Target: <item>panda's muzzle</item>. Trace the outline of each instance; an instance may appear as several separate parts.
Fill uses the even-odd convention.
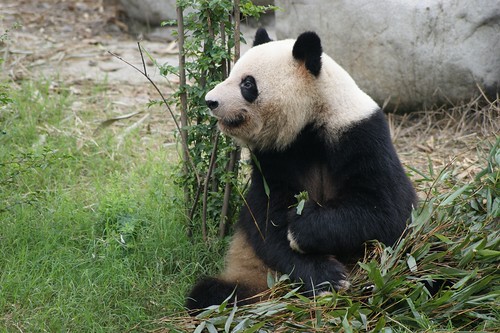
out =
[[[217,118],[220,124],[225,127],[232,128],[238,127],[244,123],[246,119],[246,110],[242,109],[237,112],[233,112],[226,115],[222,114],[221,116],[220,112],[214,112],[219,106],[219,102],[212,100],[206,100],[206,103],[211,112],[212,115]]]
[[[218,121],[223,124],[222,125],[226,127],[233,128],[237,127],[241,125],[245,122],[246,118],[244,111],[239,113],[235,114],[221,118],[220,117]]]

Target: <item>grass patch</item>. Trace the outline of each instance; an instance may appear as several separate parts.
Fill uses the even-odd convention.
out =
[[[154,319],[182,309],[184,295],[196,276],[216,269],[214,253],[220,254],[222,246],[206,249],[200,243],[194,244],[186,237],[182,208],[177,190],[169,179],[172,172],[171,152],[152,140],[139,145],[141,133],[137,130],[121,138],[119,149],[114,129],[106,128],[93,137],[89,128],[95,127],[95,111],[82,108],[76,111],[72,107],[78,98],[69,90],[48,81],[36,82],[24,82],[21,87],[10,92],[12,102],[0,108],[0,331],[117,331],[132,330]],[[88,124],[80,128],[74,124]]]

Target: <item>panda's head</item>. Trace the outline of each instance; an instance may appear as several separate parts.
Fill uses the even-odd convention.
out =
[[[206,102],[212,113],[218,120],[218,125],[221,131],[237,140],[240,144],[259,149],[285,149],[297,136],[306,125],[313,124],[323,127],[332,127],[333,131],[347,126],[355,120],[365,117],[365,111],[359,112],[360,109],[376,110],[376,104],[368,97],[372,105],[359,105],[360,95],[365,95],[354,83],[348,74],[330,58],[323,53],[320,38],[313,32],[305,32],[295,40],[271,41],[265,29],[258,29],[253,46],[240,58],[225,81],[219,84],[206,95]]]

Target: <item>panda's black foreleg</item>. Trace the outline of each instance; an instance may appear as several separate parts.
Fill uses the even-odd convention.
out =
[[[286,228],[274,226],[268,228],[264,240],[259,233],[255,231],[255,227],[248,229],[250,241],[253,245],[256,253],[263,261],[267,266],[274,270],[288,275],[293,282],[303,283],[303,290],[309,296],[333,289],[337,290],[342,289],[346,289],[349,285],[345,266],[332,255],[314,254],[303,254],[293,250],[290,246],[286,238]]]
[[[196,284],[188,295],[185,306],[189,311],[190,314],[194,316],[202,312],[203,309],[212,305],[218,305],[225,301],[230,296],[229,304],[234,304],[235,302],[239,305],[244,305],[249,303],[248,298],[252,296],[251,292],[244,285],[238,285],[235,283],[226,281],[213,277],[207,277],[202,279]]]
[[[266,197],[261,188],[255,187],[249,191],[247,199],[252,205],[242,210],[240,218],[239,225],[244,232],[258,257],[271,269],[288,275],[293,282],[302,282],[304,291],[310,295],[333,289],[338,290],[348,288],[347,272],[345,266],[330,253],[300,253],[291,248],[287,239],[288,223],[288,214],[290,203],[286,201],[288,196],[277,187],[271,186],[271,195],[269,199],[269,207],[277,207],[277,209],[269,210],[264,209],[268,204]]]
[[[298,253],[291,248],[286,240],[286,236],[283,235],[274,241],[271,240],[272,236],[268,234],[266,241],[260,244],[260,248],[257,252],[266,264],[273,269],[282,273],[288,274],[290,278],[293,282],[303,283],[303,291],[309,296],[333,289],[338,290],[343,289],[347,289],[349,286],[347,271],[344,265],[331,255]]]
[[[287,237],[292,247],[299,252],[310,253],[324,253],[334,254],[345,260],[351,258],[358,258],[362,256],[365,242],[376,239],[388,245],[392,245],[402,234],[406,225],[406,220],[410,213],[411,207],[404,212],[400,213],[395,209],[384,209],[384,205],[376,199],[362,201],[353,199],[337,204],[332,207],[319,205],[313,202],[307,202],[300,216],[291,211],[289,213],[289,221]]]

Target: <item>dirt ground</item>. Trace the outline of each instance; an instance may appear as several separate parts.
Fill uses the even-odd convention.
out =
[[[1,30],[10,29],[9,35],[10,39],[4,49],[5,63],[4,68],[13,79],[21,79],[41,74],[46,76],[58,74],[69,84],[85,80],[98,80],[107,77],[108,83],[135,85],[146,83],[146,79],[140,75],[135,75],[131,68],[114,57],[110,52],[118,55],[136,65],[141,65],[137,42],[139,41],[160,63],[168,62],[176,66],[177,56],[174,44],[167,27],[162,34],[131,34],[127,25],[125,14],[120,6],[113,1],[67,0],[51,0],[47,1],[27,0],[3,0],[0,9]],[[158,79],[152,63],[148,60],[148,69],[154,79]],[[11,28],[15,23],[19,24],[19,28]]]
[[[0,45],[0,51],[5,61],[2,67],[2,76],[7,76],[16,83],[24,79],[55,78],[55,84],[69,87],[79,98],[72,107],[77,109],[85,106],[89,86],[107,85],[101,101],[92,106],[96,110],[95,121],[88,125],[86,131],[91,134],[104,120],[133,114],[124,125],[119,121],[112,124],[118,132],[126,126],[147,126],[144,136],[153,135],[163,136],[166,143],[172,143],[174,125],[164,110],[148,109],[145,104],[152,99],[158,99],[156,92],[143,76],[111,54],[116,54],[138,67],[142,67],[137,41],[143,45],[159,63],[178,65],[176,47],[166,28],[139,35],[132,33],[127,25],[123,10],[113,0],[49,0],[45,1],[31,0],[2,0],[0,7],[0,25],[1,33],[9,29],[9,39]],[[477,99],[466,104],[403,116],[389,115],[393,138],[404,164],[412,166],[426,173],[428,164],[431,160],[436,170],[450,165],[459,179],[466,179],[475,175],[482,167],[477,147],[487,150],[488,144],[494,142],[500,131],[500,101],[486,101],[481,96]],[[168,83],[148,60],[147,71],[163,91],[169,92]],[[176,77],[170,77],[170,83],[176,84]],[[19,28],[12,28],[17,23]]]
[[[125,116],[122,120],[114,122],[109,129],[117,132],[124,131],[131,125],[147,126],[149,134],[164,135],[166,143],[171,143],[174,139],[172,135],[173,123],[158,107],[148,108],[146,103],[159,97],[145,77],[115,56],[116,55],[142,69],[142,63],[137,41],[161,64],[167,63],[176,66],[178,62],[175,43],[170,36],[170,31],[166,28],[147,34],[132,33],[126,23],[126,17],[121,7],[114,0],[50,0],[46,1],[30,0],[2,0],[0,6],[0,28],[2,33],[8,29],[8,38],[0,47],[4,61],[2,68],[2,76],[12,79],[14,83],[19,83],[23,80],[37,80],[45,78],[52,80],[51,89],[69,89],[77,97],[71,108],[75,113],[91,108],[95,109],[95,116],[92,122],[80,125],[76,132],[83,140],[88,139],[103,122]],[[146,61],[148,74],[167,95],[170,90],[169,84],[176,83],[176,77],[169,77],[170,82],[159,75],[158,70],[148,58]],[[99,88],[100,100],[90,99],[90,94],[95,94]]]

